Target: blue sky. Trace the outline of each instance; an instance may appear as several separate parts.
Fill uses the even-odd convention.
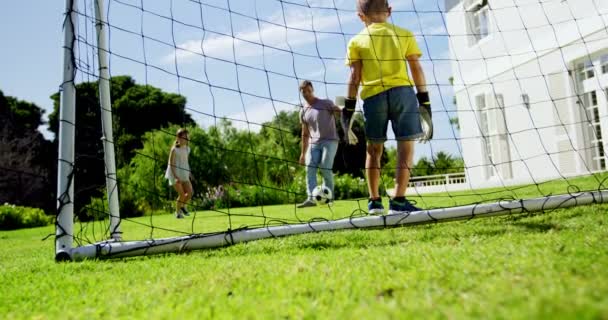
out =
[[[363,28],[354,11],[354,1],[348,0],[200,0],[202,4],[189,0],[145,0],[142,7],[140,0],[106,0],[110,30],[110,70],[112,75],[129,74],[139,83],[146,83],[170,92],[179,92],[188,98],[188,110],[202,126],[212,125],[217,117],[230,117],[239,129],[260,130],[258,124],[268,120],[278,111],[291,109],[300,102],[297,88],[298,80],[306,79],[313,80],[318,96],[332,98],[345,94],[348,68],[343,65],[345,48],[349,38]],[[1,37],[6,45],[0,51],[0,89],[6,94],[34,102],[50,112],[52,105],[49,97],[61,83],[63,1],[41,1],[23,0],[3,3],[0,8]],[[395,12],[391,21],[414,32],[424,53],[424,64],[432,99],[437,139],[430,144],[419,145],[416,158],[443,149],[455,155],[459,154],[453,130],[448,121],[448,115],[453,116],[452,93],[447,81],[451,74],[447,36],[442,16],[438,11],[443,9],[443,0],[404,0],[391,2]],[[88,64],[91,72],[96,69],[94,49],[80,41],[80,60]],[[79,25],[81,37],[94,41],[94,27],[91,21],[81,16]],[[92,1],[80,1],[79,11],[92,15]],[[80,73],[80,80],[94,80],[90,76]]]

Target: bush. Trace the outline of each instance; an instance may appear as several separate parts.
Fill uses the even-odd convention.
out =
[[[28,228],[44,226],[51,224],[53,222],[53,218],[46,215],[43,210],[36,208],[32,208],[5,204],[0,207],[0,230],[11,230],[23,228]]]
[[[79,221],[84,222],[95,220],[102,220],[109,217],[109,209],[107,205],[107,200],[105,197],[103,198],[94,197],[90,199],[89,204],[85,205],[80,211],[77,217]]]
[[[356,178],[346,174],[345,175],[335,176],[334,179],[334,197],[336,200],[340,200],[360,198],[364,198],[368,196],[368,192],[366,180],[362,178]]]
[[[81,209],[77,217],[79,221],[84,222],[108,219],[110,215],[109,210],[107,196],[102,198],[96,197],[91,198],[89,203]],[[121,192],[119,196],[119,203],[120,217],[123,218],[139,217],[148,214],[154,210],[144,201],[137,201],[126,192]]]
[[[216,195],[213,200],[215,199],[214,208],[232,208],[243,207],[262,206],[291,203],[294,203],[294,195],[286,190],[280,190],[273,188],[251,185],[241,185],[239,186],[230,186],[220,195]]]

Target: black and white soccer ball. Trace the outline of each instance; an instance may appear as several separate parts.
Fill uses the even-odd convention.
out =
[[[333,198],[333,196],[332,192],[328,187],[324,186],[318,186],[313,190],[312,194],[313,198],[317,204],[321,205],[328,204]]]

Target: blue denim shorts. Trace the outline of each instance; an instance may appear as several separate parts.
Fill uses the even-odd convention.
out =
[[[368,141],[373,142],[382,143],[387,140],[387,132],[389,119],[391,121],[392,127],[396,140],[415,140],[421,137],[423,134],[417,100],[414,90],[411,86],[395,87],[383,92],[365,99],[363,105],[366,137]]]

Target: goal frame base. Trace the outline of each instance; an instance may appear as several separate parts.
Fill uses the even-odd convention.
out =
[[[353,229],[361,229],[393,227],[478,218],[550,210],[590,204],[608,202],[608,190],[599,190],[520,200],[506,200],[493,203],[487,203],[387,215],[355,217],[336,220],[305,223],[288,225],[272,226],[250,229],[229,230],[224,232],[200,234],[194,234],[186,236],[144,240],[140,241],[120,241],[110,240],[74,248],[68,253],[71,260],[119,258],[147,255],[174,253],[203,249],[224,247],[244,242],[307,233]]]

